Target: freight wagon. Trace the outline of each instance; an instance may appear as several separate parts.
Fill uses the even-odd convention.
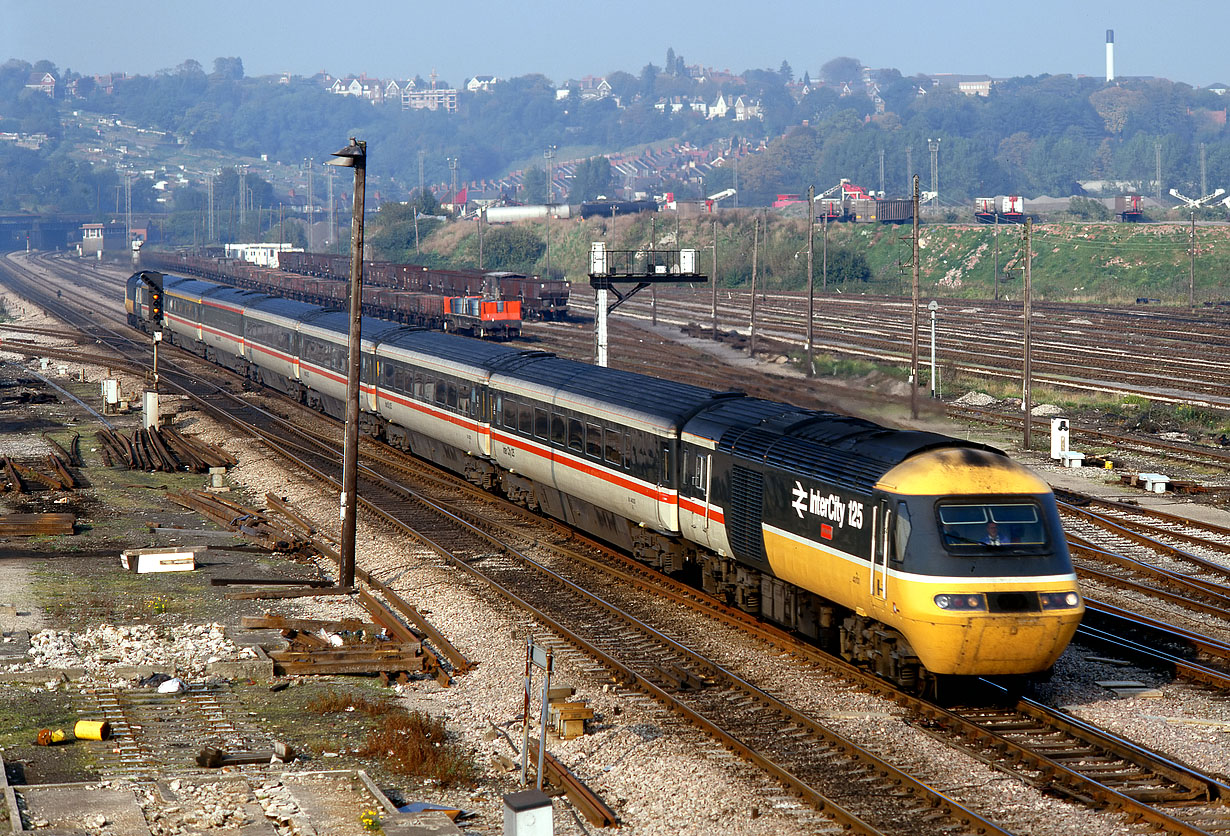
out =
[[[570,284],[564,280],[547,279],[510,272],[471,270],[447,270],[412,264],[364,261],[364,282],[369,285],[392,287],[400,290],[430,292],[459,296],[486,296],[498,300],[520,302],[522,318],[545,320],[566,319]],[[280,269],[311,276],[345,279],[349,276],[350,262],[348,257],[315,253],[282,253]]]
[[[367,282],[365,273],[362,301],[363,314],[401,323],[454,332],[487,339],[507,339],[520,336],[523,306],[519,299],[502,299],[438,287],[430,290],[406,291],[403,285],[383,285]],[[143,264],[157,269],[193,275],[247,290],[253,290],[330,309],[346,310],[349,304],[349,280],[324,274],[330,272],[322,269],[310,274],[260,267],[241,260],[206,258],[192,255],[143,252]],[[283,259],[290,255],[308,255],[301,253],[281,253]],[[459,287],[465,283],[453,282],[448,287]]]

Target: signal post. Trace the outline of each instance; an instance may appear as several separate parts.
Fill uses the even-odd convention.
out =
[[[596,364],[605,368],[608,364],[608,337],[607,320],[610,313],[641,290],[659,283],[705,283],[710,278],[697,272],[698,249],[648,250],[607,250],[604,242],[591,242],[590,273],[590,284],[596,291]],[[633,288],[621,292],[615,284],[634,284]],[[615,303],[608,303],[611,292],[617,297]]]

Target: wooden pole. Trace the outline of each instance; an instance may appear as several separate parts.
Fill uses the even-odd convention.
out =
[[[813,261],[814,239],[814,201],[815,189],[813,184],[808,190],[808,219],[807,242],[807,290],[808,296],[806,338],[807,345],[806,364],[806,375],[813,378],[815,373],[814,362],[814,280]]]
[[[918,309],[920,292],[919,287],[919,178],[914,174],[913,181],[912,258],[912,293],[911,316],[911,354],[909,375],[910,381],[910,396],[911,418],[918,419]]]
[[[1023,317],[1023,384],[1024,396],[1023,400],[1024,418],[1023,450],[1031,449],[1032,386],[1031,351],[1032,257],[1032,219],[1027,217],[1025,224],[1025,244],[1026,248],[1025,259]]]
[[[756,313],[756,295],[757,273],[759,218],[754,220],[754,231],[753,254],[751,281],[750,315],[749,328],[749,356],[754,357],[756,341],[755,319]]]

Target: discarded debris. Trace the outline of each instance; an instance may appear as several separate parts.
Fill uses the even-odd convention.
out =
[[[273,763],[285,763],[295,758],[295,750],[283,742],[276,742],[271,751],[234,753],[228,754],[224,750],[214,747],[206,747],[200,750],[196,756],[195,761],[197,765],[206,768],[217,768],[241,765],[261,765]]]
[[[129,437],[105,428],[96,431],[96,437],[110,461],[121,463],[132,469],[168,472],[184,471],[204,473],[215,467],[233,467],[238,461],[220,448],[183,435],[171,427],[163,427],[154,431],[138,430]]]
[[[208,546],[192,546],[190,547],[165,547],[134,549],[125,550],[121,554],[121,565],[129,571],[140,574],[147,573],[194,571],[196,553],[207,550]]]
[[[70,535],[75,533],[76,515],[69,513],[41,513],[37,514],[11,514],[0,516],[0,537],[34,536],[39,535]]]

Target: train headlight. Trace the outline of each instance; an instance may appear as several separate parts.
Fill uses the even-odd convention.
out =
[[[935,605],[943,610],[952,611],[986,611],[987,607],[985,596],[981,594],[938,594],[934,598]]]
[[[1077,607],[1080,603],[1080,598],[1077,592],[1073,591],[1066,592],[1047,592],[1039,593],[1039,598],[1042,610],[1053,609],[1069,609]]]

